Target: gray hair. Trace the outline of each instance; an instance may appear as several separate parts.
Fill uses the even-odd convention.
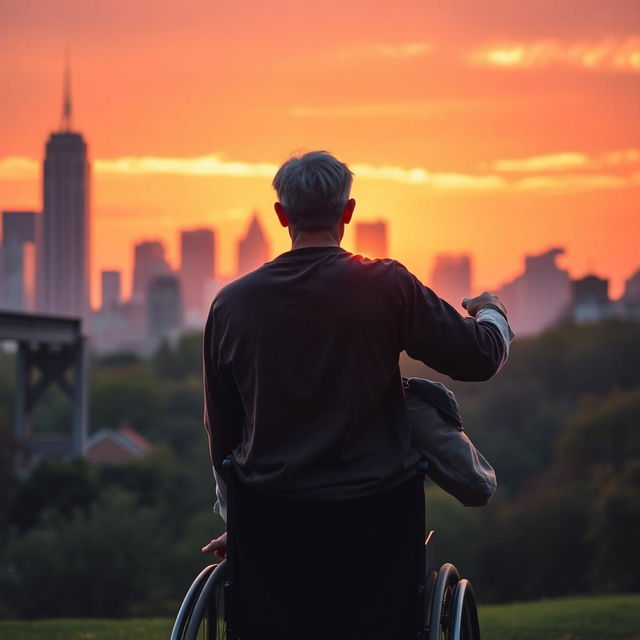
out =
[[[349,199],[353,175],[347,166],[325,151],[313,151],[300,155],[293,156],[282,165],[274,177],[272,184],[277,193],[278,198],[289,219],[293,229],[306,231],[331,229],[338,224],[341,214]]]

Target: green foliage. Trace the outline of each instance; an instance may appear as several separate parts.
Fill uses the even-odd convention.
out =
[[[167,577],[161,570],[167,552],[156,510],[138,507],[134,496],[114,490],[108,492],[93,505],[87,514],[79,510],[66,519],[58,514],[50,514],[23,535],[13,537],[3,551],[0,575],[0,591],[3,595],[5,608],[14,615],[27,618],[77,616],[118,616],[147,613],[164,609],[169,586]]]
[[[638,437],[640,421],[640,388],[627,392],[616,392],[600,402],[592,401],[585,404],[575,418],[568,423],[567,430],[558,444],[559,463],[565,474],[571,477],[584,477],[585,473],[598,471],[603,466],[613,469],[619,470],[629,461],[640,461],[640,437]]]
[[[192,332],[180,337],[175,347],[171,347],[167,341],[163,341],[151,358],[151,365],[154,371],[160,376],[167,379],[180,380],[191,376],[201,378],[202,366],[202,332]]]
[[[9,514],[9,524],[24,532],[34,525],[45,511],[55,512],[63,517],[69,517],[77,509],[87,510],[100,493],[100,488],[94,471],[85,460],[75,460],[69,463],[50,461],[44,461],[18,487],[12,501]]]
[[[94,431],[104,427],[114,428],[124,421],[151,439],[155,439],[155,427],[162,415],[163,391],[152,372],[142,365],[132,365],[118,367],[102,368],[92,372],[91,387],[91,413],[90,422]]]
[[[456,392],[468,435],[495,467],[500,487],[487,508],[467,510],[435,486],[428,489],[427,513],[430,527],[436,529],[435,549],[438,561],[453,561],[473,583],[482,602],[547,597],[571,593],[639,591],[640,557],[636,549],[640,533],[640,376],[640,323],[611,322],[585,327],[563,326],[535,338],[515,340],[508,365],[490,381],[478,384],[453,382],[404,357],[400,360],[404,374],[441,380]],[[147,362],[127,353],[91,359],[91,425],[94,430],[127,422],[155,444],[154,454],[122,465],[91,466],[78,462],[43,463],[25,477],[15,476],[12,461],[13,356],[0,351],[0,612],[26,616],[56,615],[105,615],[156,614],[174,610],[196,571],[206,563],[199,547],[223,531],[223,522],[212,513],[214,491],[203,421],[201,334],[193,333],[172,346],[164,343]],[[67,405],[55,390],[41,405],[37,429],[68,429]],[[87,576],[105,575],[104,590],[96,593]],[[37,590],[38,611],[26,602]],[[106,567],[89,555],[112,559]],[[517,637],[503,625],[504,638]],[[126,542],[127,552],[116,547]],[[59,597],[76,604],[62,604]]]
[[[594,591],[619,592],[640,590],[640,562],[638,558],[638,540],[640,540],[640,460],[635,460],[624,465],[621,472],[612,471],[608,478],[602,478],[596,495],[595,506],[588,531],[588,538],[595,547],[594,558],[589,567],[588,578]]]

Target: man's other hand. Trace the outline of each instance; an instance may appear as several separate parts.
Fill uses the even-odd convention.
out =
[[[221,558],[226,558],[227,548],[227,534],[226,532],[217,538],[212,540],[201,549],[203,553],[216,553],[214,554]]]
[[[484,307],[489,306],[493,306],[500,310],[506,317],[507,313],[505,308],[498,298],[490,293],[485,291],[478,296],[471,298],[464,298],[462,301],[462,305],[467,311],[471,317],[476,317],[477,313]]]

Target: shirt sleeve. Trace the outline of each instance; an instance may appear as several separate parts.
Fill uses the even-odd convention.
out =
[[[492,314],[486,313],[478,318],[464,318],[450,305],[425,286],[402,265],[398,264],[397,275],[397,284],[400,301],[400,334],[401,346],[411,358],[417,359],[439,372],[461,381],[481,381],[489,379],[504,365],[509,353],[510,332],[507,321],[498,311],[493,311],[503,319],[503,323]]]
[[[211,460],[215,473],[218,488],[221,488],[220,480],[223,476],[222,462],[241,441],[244,412],[239,392],[229,366],[225,367],[219,355],[218,337],[220,333],[216,323],[215,301],[210,310],[205,326],[203,342],[204,424],[208,437]]]

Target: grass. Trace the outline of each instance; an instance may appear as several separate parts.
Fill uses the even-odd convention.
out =
[[[628,595],[559,599],[534,602],[482,607],[480,613],[482,640],[640,640],[640,595]]]
[[[640,594],[633,595],[575,598],[482,607],[480,612],[482,631],[482,640],[640,640]],[[169,638],[172,623],[171,619],[132,619],[120,620],[64,619],[60,620],[19,621],[0,621],[0,639],[9,640],[164,640]]]

